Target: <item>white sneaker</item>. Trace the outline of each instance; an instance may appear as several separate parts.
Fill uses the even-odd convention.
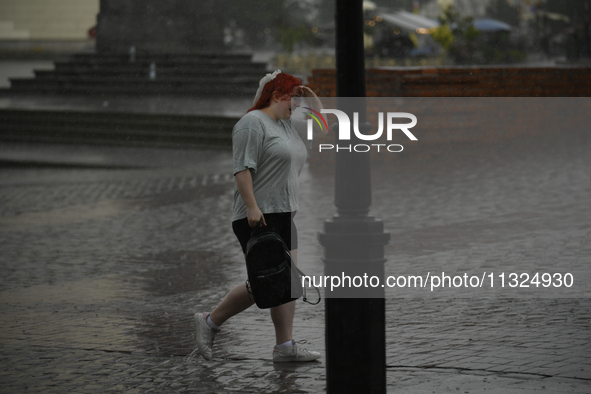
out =
[[[196,313],[194,316],[195,321],[196,333],[196,341],[198,349],[200,353],[205,360],[212,360],[212,351],[214,338],[216,334],[212,329],[206,322],[207,314],[205,313]]]
[[[303,362],[312,361],[317,359],[321,357],[321,353],[314,351],[310,351],[303,348],[299,348],[295,342],[292,346],[282,350],[274,349],[273,354],[273,362]]]

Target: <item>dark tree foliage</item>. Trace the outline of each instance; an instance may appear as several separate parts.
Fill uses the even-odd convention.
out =
[[[413,7],[413,0],[374,0],[375,4],[381,7],[385,7],[390,8],[396,10],[401,10],[412,11]],[[418,3],[426,3],[426,0],[424,0]]]
[[[538,28],[545,34],[551,35],[565,33],[566,37],[565,44],[567,57],[571,59],[586,58],[591,58],[591,28],[590,24],[591,18],[591,0],[548,0],[539,8],[543,11],[561,14],[566,16],[571,19],[568,23],[563,21],[556,21],[548,19],[539,22],[542,26]]]
[[[542,6],[541,8],[546,11],[559,13],[567,16],[573,19],[582,19],[585,14],[585,0],[547,0]]]
[[[494,0],[487,6],[486,13],[488,17],[496,19],[504,22],[514,27],[519,26],[520,20],[520,10],[515,6],[510,5],[507,0]]]

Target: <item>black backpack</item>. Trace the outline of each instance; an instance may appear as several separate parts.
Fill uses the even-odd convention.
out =
[[[249,292],[253,297],[257,306],[262,309],[278,306],[297,299],[304,295],[304,301],[311,303],[306,299],[305,289],[302,285],[301,278],[304,274],[295,265],[288,249],[281,237],[274,232],[265,230],[261,225],[253,230],[253,233],[247,244],[246,251],[246,262],[248,278],[246,285]],[[320,302],[320,294],[318,289],[319,300],[314,305]]]

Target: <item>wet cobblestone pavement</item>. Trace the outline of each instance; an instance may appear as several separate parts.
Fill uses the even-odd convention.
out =
[[[186,393],[316,393],[325,391],[325,359],[304,365],[274,365],[271,360],[274,331],[267,312],[252,308],[228,322],[216,339],[213,361],[189,357],[194,348],[193,313],[212,309],[231,287],[244,281],[245,270],[238,244],[231,232],[230,215],[233,189],[228,152],[197,152],[174,162],[175,151],[153,151],[153,161],[144,150],[150,168],[86,168],[4,167],[0,169],[0,263],[3,273],[0,280],[0,392],[5,393]],[[458,147],[416,159],[374,165],[374,215],[383,220],[393,239],[387,247],[386,275],[419,275],[444,271],[450,275],[513,272],[572,272],[576,285],[558,290],[529,292],[506,289],[440,289],[431,293],[423,289],[410,294],[387,292],[387,366],[388,392],[419,393],[589,393],[591,380],[591,303],[588,283],[591,259],[591,161],[589,136],[582,134],[567,140],[522,140],[500,145]],[[320,275],[323,270],[315,234],[333,211],[330,172],[306,168],[302,176],[302,208],[296,217],[302,246],[299,255],[300,265],[309,275]],[[305,340],[309,348],[324,351],[324,307],[298,303],[295,324],[296,340]],[[128,150],[128,160],[140,152]]]

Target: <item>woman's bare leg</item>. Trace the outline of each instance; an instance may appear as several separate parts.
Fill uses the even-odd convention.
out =
[[[270,309],[270,311],[272,320],[275,328],[276,338],[276,344],[281,344],[293,339],[293,323],[295,311],[295,301],[287,303]],[[297,250],[291,250],[291,255],[295,264],[297,265]]]
[[[247,309],[254,304],[244,284],[236,287],[228,293],[221,303],[211,312],[210,317],[214,324],[220,326],[230,318]],[[275,327],[276,339],[277,345],[293,339],[293,323],[295,311],[295,301],[293,301],[270,309],[271,317]],[[292,250],[291,254],[295,264],[297,265],[297,250]]]
[[[247,290],[245,284],[238,286],[231,290],[217,307],[211,312],[210,317],[214,324],[220,326],[230,318],[252,306],[254,303]]]

